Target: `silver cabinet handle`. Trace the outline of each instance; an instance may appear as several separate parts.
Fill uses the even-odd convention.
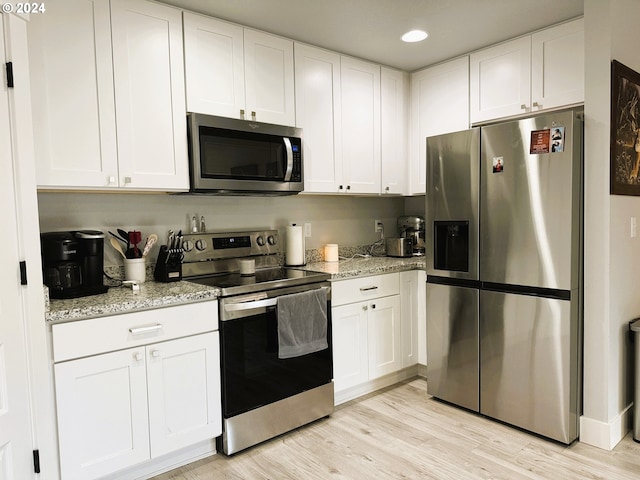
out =
[[[538,102],[533,102],[532,105],[534,107],[541,107]]]
[[[243,120],[245,115],[245,110],[243,109],[240,110],[240,115]]]
[[[368,310],[368,306],[367,305],[363,305],[363,307],[362,307],[364,311]]]
[[[526,104],[521,104],[521,107],[520,108],[524,110],[527,108]]]
[[[255,121],[256,119],[256,112],[254,111],[252,111],[251,114],[253,120]]]
[[[285,137],[283,139],[285,146],[287,157],[287,161],[286,170],[284,178],[284,181],[287,182],[291,180],[292,171],[294,162],[293,161],[293,152],[291,142],[289,138]]]
[[[150,325],[138,327],[135,327],[129,328],[129,332],[133,335],[138,335],[152,332],[163,329],[163,324],[156,324],[154,325]]]
[[[133,183],[132,182],[132,177],[128,176],[125,176],[124,179],[124,183],[125,185]]]
[[[378,287],[376,286],[371,286],[367,287],[362,287],[361,286],[360,291],[369,291],[378,289]]]

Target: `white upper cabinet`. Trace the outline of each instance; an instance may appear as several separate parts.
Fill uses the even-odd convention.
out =
[[[381,67],[381,193],[401,195],[407,193],[407,176],[408,150],[406,129],[407,125],[407,118],[408,76],[406,72]]]
[[[205,16],[184,12],[185,72],[187,88],[187,110],[193,112],[291,126],[295,126],[293,45],[291,40],[249,29]]]
[[[318,193],[337,192],[338,185],[342,182],[341,132],[340,116],[335,114],[340,111],[340,58],[338,54],[303,44],[295,43],[295,82],[296,126],[303,129],[304,190],[308,193]]]
[[[411,74],[411,96],[410,159],[409,165],[410,193],[416,195],[425,193],[426,185],[426,137],[458,131],[469,128],[469,58],[465,56]]]
[[[187,190],[189,186],[187,155],[183,68],[181,13],[177,9],[144,0],[112,0],[110,9],[108,0],[66,0],[48,6],[46,15],[33,16],[29,26],[30,62],[34,117],[34,137],[38,186],[44,188],[164,190],[169,191]]]
[[[381,161],[380,142],[380,65],[342,56],[341,61],[341,102],[342,144],[341,153],[343,164],[343,183],[338,186],[339,192],[357,194],[379,194],[381,181],[380,174]]]
[[[29,53],[37,184],[46,187],[117,187],[118,168],[112,58],[109,0],[69,0],[48,5],[45,15],[32,15],[28,27]]]
[[[187,148],[186,115],[181,11],[145,0],[112,0],[112,34],[114,61],[114,80],[116,96],[116,111],[120,186],[145,189],[187,190],[189,183]]]
[[[526,36],[471,54],[470,59],[470,95],[471,99],[470,112],[471,124],[497,118],[521,114],[530,111],[531,71],[531,36]]]
[[[291,126],[295,126],[294,83],[293,43],[289,40],[246,28],[244,34],[245,70],[245,86],[247,113],[254,120],[269,123]]]
[[[584,63],[584,19],[579,19],[532,34],[532,62],[531,93],[532,105],[533,109],[548,109],[560,106],[584,102],[584,78],[585,74]]]
[[[187,102],[187,111],[211,114],[227,117],[240,118],[240,112],[245,109],[244,52],[243,27],[200,15],[183,12],[184,28],[184,42]]]
[[[584,19],[579,19],[553,27],[471,54],[470,61],[471,89],[470,93],[471,101],[470,115],[472,124],[584,102]]]

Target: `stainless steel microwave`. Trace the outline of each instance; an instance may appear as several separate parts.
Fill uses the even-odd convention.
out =
[[[295,128],[193,113],[187,115],[189,142],[190,188],[192,193],[245,194],[265,195],[287,195],[296,194],[303,191],[302,130]]]

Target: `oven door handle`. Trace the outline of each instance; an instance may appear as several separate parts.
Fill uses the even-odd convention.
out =
[[[259,308],[264,307],[276,306],[277,302],[277,298],[268,298],[268,299],[252,301],[237,303],[233,303],[225,304],[224,307],[225,311],[230,312],[234,312]]]

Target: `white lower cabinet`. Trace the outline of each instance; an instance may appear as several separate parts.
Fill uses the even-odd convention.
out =
[[[332,295],[332,330],[334,373],[334,382],[337,404],[384,386],[394,383],[414,374],[404,367],[416,366],[417,360],[413,337],[418,328],[413,326],[416,320],[410,308],[405,312],[402,307],[406,302],[402,297],[400,273],[391,273],[382,275],[355,278],[333,282]],[[403,340],[408,334],[409,340]]]
[[[88,328],[101,338],[97,341],[100,354],[60,362],[54,364],[57,407],[61,473],[63,479],[96,479],[140,464],[144,462],[221,435],[221,415],[219,333],[214,331],[170,339],[173,335],[189,334],[202,328],[202,324],[208,323],[208,329],[217,329],[217,309],[205,308],[218,302],[206,302],[195,306],[176,307],[88,320],[53,326],[55,356],[59,358],[76,355],[68,346],[65,339],[73,337],[77,340]],[[123,344],[128,342],[136,346],[106,353],[101,352],[112,347],[112,339],[119,336]],[[177,324],[190,322],[193,314],[200,315],[192,329]],[[116,335],[100,335],[103,328],[107,328],[109,322]]]

